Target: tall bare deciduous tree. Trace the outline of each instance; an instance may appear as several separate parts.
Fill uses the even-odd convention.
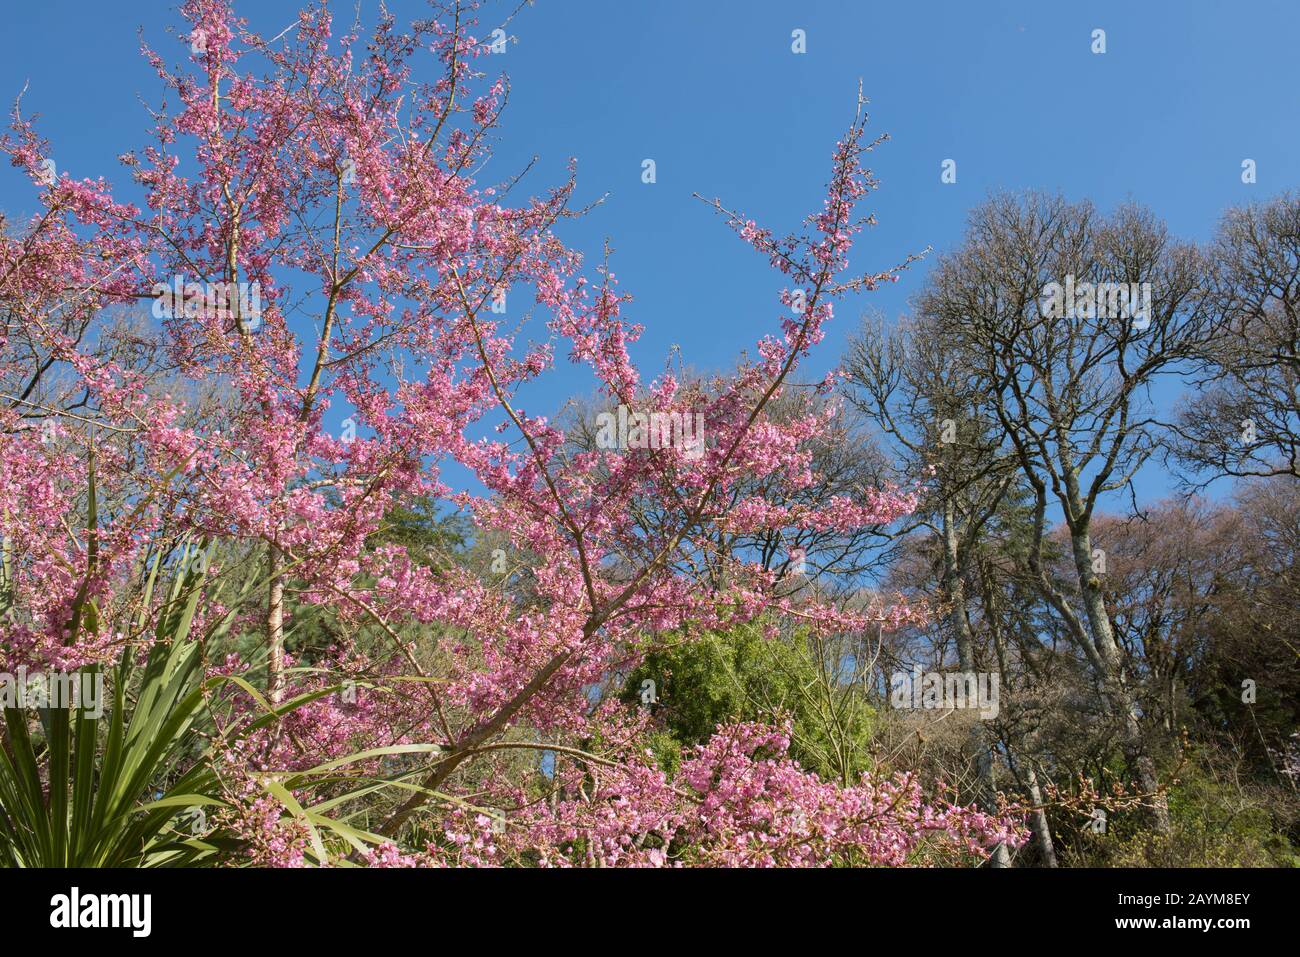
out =
[[[1003,441],[1032,489],[1036,532],[1027,559],[1036,584],[1089,662],[1104,700],[1122,723],[1124,748],[1142,790],[1152,795],[1153,824],[1161,831],[1169,826],[1150,744],[1144,736],[1140,708],[1104,597],[1105,553],[1094,540],[1094,516],[1103,497],[1124,491],[1155,449],[1161,428],[1150,390],[1164,377],[1185,373],[1213,336],[1212,312],[1202,291],[1203,259],[1193,247],[1175,242],[1147,211],[1128,205],[1105,217],[1088,203],[1034,193],[992,198],[972,212],[964,245],[939,263],[917,304],[921,315],[958,347],[982,384],[982,408],[999,424]],[[1066,584],[1042,561],[1049,506],[1059,513],[1067,531],[1075,583]]]
[[[938,596],[947,633],[957,651],[958,666],[963,673],[988,669],[989,661],[978,662],[967,592],[975,551],[1017,476],[1013,459],[1002,450],[999,437],[978,401],[978,376],[947,337],[939,335],[932,318],[923,316],[887,330],[878,318],[869,318],[850,344],[844,365],[850,402],[875,423],[892,446],[904,470],[927,479],[927,497],[906,531],[920,530],[936,544],[940,562]],[[982,802],[991,807],[995,793],[993,743],[974,725],[969,748],[977,767]],[[1009,866],[1009,853],[1001,846],[990,859],[993,867]]]
[[[1203,352],[1208,368],[1199,388],[1182,407],[1173,428],[1175,454],[1203,480],[1225,475],[1238,477],[1283,475],[1300,476],[1300,196],[1286,193],[1269,202],[1226,211],[1210,248],[1211,270],[1208,279],[1210,301],[1221,319],[1217,334]]]

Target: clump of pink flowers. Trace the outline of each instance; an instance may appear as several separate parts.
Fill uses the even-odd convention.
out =
[[[768,415],[845,297],[897,278],[896,270],[852,272],[848,255],[871,220],[856,209],[875,184],[863,165],[865,116],[837,144],[822,207],[785,239],[716,204],[728,224],[807,297],[795,314],[788,289],[776,294],[772,331],[755,343],[757,358],[704,387],[664,376],[646,385],[627,351],[642,329],[626,321],[613,272],[589,268],[553,232],[572,202],[572,180],[522,201],[501,184],[477,182],[506,99],[465,4],[439,5],[406,30],[385,12],[369,38],[337,30],[327,9],[313,6],[278,38],[255,36],[225,0],[186,0],[184,45],[145,52],[168,96],[145,146],[124,156],[125,182],[45,172],[49,146],[17,109],[0,149],[33,184],[37,213],[0,231],[0,305],[11,319],[0,348],[0,524],[12,612],[0,627],[0,667],[111,664],[155,641],[163,591],[144,594],[142,563],[193,541],[215,555],[195,617],[197,639],[234,634],[255,650],[238,659],[213,646],[208,678],[245,674],[269,705],[231,684],[211,698],[224,723],[250,721],[288,700],[319,694],[216,756],[226,806],[213,819],[239,839],[248,863],[293,867],[314,860],[311,833],[259,782],[370,750],[429,744],[417,773],[384,792],[362,852],[346,846],[336,853],[367,864],[600,866],[908,864],[933,846],[973,856],[1021,839],[1016,816],[945,804],[908,776],[833,786],[788,758],[789,730],[742,724],[719,728],[671,780],[647,757],[644,725],[589,693],[654,634],[692,635],[795,612],[804,627],[827,632],[914,620],[917,609],[780,597],[769,574],[740,557],[709,583],[692,574],[692,554],[723,534],[764,529],[839,531],[892,522],[916,508],[916,494],[893,487],[796,507],[785,496],[812,483],[807,447],[828,425],[820,414],[780,422]],[[576,450],[557,424],[520,406],[520,388],[554,369],[558,357],[585,369],[609,404],[702,414],[709,438],[701,456],[666,448]],[[255,328],[223,315],[171,315],[149,329],[160,352],[143,365],[79,332],[177,275],[196,282],[258,283],[265,304]],[[401,545],[372,546],[392,509],[421,496],[461,511],[516,564],[533,555],[525,588],[507,575],[418,561]],[[326,610],[337,633],[308,670],[287,645],[303,608]],[[550,753],[553,800],[535,800],[507,755]],[[256,583],[228,609],[215,588],[239,573]],[[43,388],[22,394],[34,353],[51,359]],[[69,610],[90,600],[97,614],[73,636]],[[396,781],[378,756],[348,769]],[[94,529],[85,520],[91,471],[100,508]],[[593,737],[616,742],[594,757],[574,744]],[[756,479],[767,481],[768,497],[733,498]],[[518,327],[525,311],[541,318],[527,336]],[[351,701],[337,687],[348,681],[362,689]],[[510,313],[493,308],[508,289]]]

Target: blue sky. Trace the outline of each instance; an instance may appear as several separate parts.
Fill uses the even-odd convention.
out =
[[[578,202],[609,196],[586,220],[564,225],[563,237],[595,259],[608,238],[621,288],[635,299],[624,314],[647,328],[634,356],[652,376],[673,344],[696,369],[723,367],[775,326],[780,278],[691,194],[712,195],[782,233],[820,203],[832,146],[852,117],[859,77],[870,100],[871,131],[891,134],[870,162],[883,184],[869,201],[881,224],[855,248],[855,267],[879,270],[931,245],[939,252],[959,242],[966,212],[994,189],[1045,188],[1110,207],[1131,197],[1149,206],[1182,238],[1206,239],[1222,208],[1300,186],[1300,86],[1293,75],[1300,3],[1227,3],[857,2],[537,0],[509,25],[517,42],[487,64],[510,74],[511,102],[488,179],[504,179],[537,154],[532,192],[562,180],[570,156],[578,160]],[[141,144],[149,122],[139,98],[156,99],[158,85],[138,53],[138,30],[177,61],[184,51],[164,30],[179,23],[171,2],[7,2],[0,42],[0,95],[8,103],[28,81],[24,112],[40,112],[60,172],[123,181],[115,156]],[[922,263],[903,282],[842,308],[804,381],[833,365],[861,310],[871,307],[896,316],[926,274]],[[292,21],[297,2],[259,0],[236,5],[257,27],[276,34]],[[0,177],[0,206],[16,218],[32,212],[33,187],[11,169]],[[554,411],[565,396],[588,386],[562,366],[528,409]],[[1168,480],[1149,469],[1139,487],[1144,499],[1164,494]],[[422,10],[417,0],[389,0],[388,7],[404,19]],[[1241,161],[1256,161],[1258,183],[1241,183]],[[957,162],[957,184],[939,181],[944,159]],[[657,183],[641,183],[641,162],[656,160]],[[807,53],[791,52],[791,31],[806,31]],[[1106,31],[1106,53],[1091,53],[1092,30]],[[351,21],[353,3],[335,4],[340,21]],[[373,18],[377,0],[362,0],[363,16]]]

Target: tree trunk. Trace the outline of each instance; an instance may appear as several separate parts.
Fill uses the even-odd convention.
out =
[[[966,613],[965,587],[962,577],[953,503],[949,500],[944,502],[943,515],[944,555],[944,584],[945,598],[950,604],[950,619],[957,645],[960,671],[975,672],[974,643]],[[977,722],[971,727],[969,747],[976,757],[980,792],[980,803],[986,811],[995,811],[996,805],[993,753],[985,740],[982,729]],[[1010,853],[1004,844],[998,844],[990,857],[989,866],[995,868],[1011,867]]]
[[[1027,791],[1034,809],[1030,815],[1030,826],[1043,856],[1044,866],[1054,868],[1059,866],[1045,809],[1040,805],[1044,804],[1041,790],[1035,773],[1032,767],[1027,767],[1026,772]]]
[[[284,680],[283,577],[283,556],[273,543],[269,548],[267,566],[269,581],[266,620],[266,631],[268,643],[268,668],[267,689],[268,697],[272,704],[277,705],[283,701],[285,691]]]
[[[1094,665],[1099,661],[1098,676],[1109,704],[1123,721],[1123,746],[1126,758],[1135,767],[1138,784],[1144,793],[1154,795],[1150,813],[1152,827],[1159,833],[1169,833],[1168,808],[1163,796],[1157,794],[1158,780],[1154,762],[1148,753],[1143,739],[1138,705],[1124,679],[1121,656],[1105,604],[1100,581],[1093,569],[1092,543],[1086,522],[1077,521],[1071,529],[1072,551],[1088,624],[1098,655]],[[1074,514],[1083,513],[1080,506]]]

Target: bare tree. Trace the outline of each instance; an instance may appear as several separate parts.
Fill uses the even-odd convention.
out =
[[[1174,425],[1173,451],[1183,464],[1212,479],[1219,476],[1300,476],[1300,197],[1287,193],[1269,202],[1225,211],[1211,249],[1210,297],[1221,321],[1218,333],[1203,352],[1208,368],[1199,388],[1182,407]]]
[[[1013,461],[1003,450],[993,423],[981,417],[977,375],[928,316],[886,330],[879,318],[869,318],[849,346],[844,365],[850,401],[877,425],[901,460],[903,470],[927,479],[927,496],[903,534],[919,530],[939,547],[939,598],[947,635],[955,645],[961,672],[979,671],[966,586],[976,549],[1018,474]],[[969,749],[976,762],[982,804],[992,808],[995,798],[993,743],[976,723],[971,729]],[[1010,866],[1009,853],[1000,846],[990,860],[993,867]]]
[[[1149,393],[1162,376],[1183,374],[1210,338],[1214,327],[1200,289],[1202,259],[1194,248],[1171,240],[1162,224],[1142,209],[1127,205],[1106,218],[1088,204],[1032,193],[1020,197],[996,196],[973,211],[963,247],[941,261],[917,304],[920,312],[961,349],[983,388],[982,406],[1000,426],[1002,438],[1029,485],[1034,503],[1034,538],[1026,558],[1034,581],[1088,660],[1110,709],[1124,721],[1124,748],[1143,791],[1153,795],[1153,822],[1160,831],[1169,827],[1151,750],[1143,738],[1139,702],[1129,686],[1124,658],[1104,596],[1105,552],[1095,548],[1093,518],[1102,497],[1130,488],[1133,476],[1155,451],[1159,426]],[[1067,531],[1076,588],[1065,586],[1042,559],[1049,503],[1059,511]]]

